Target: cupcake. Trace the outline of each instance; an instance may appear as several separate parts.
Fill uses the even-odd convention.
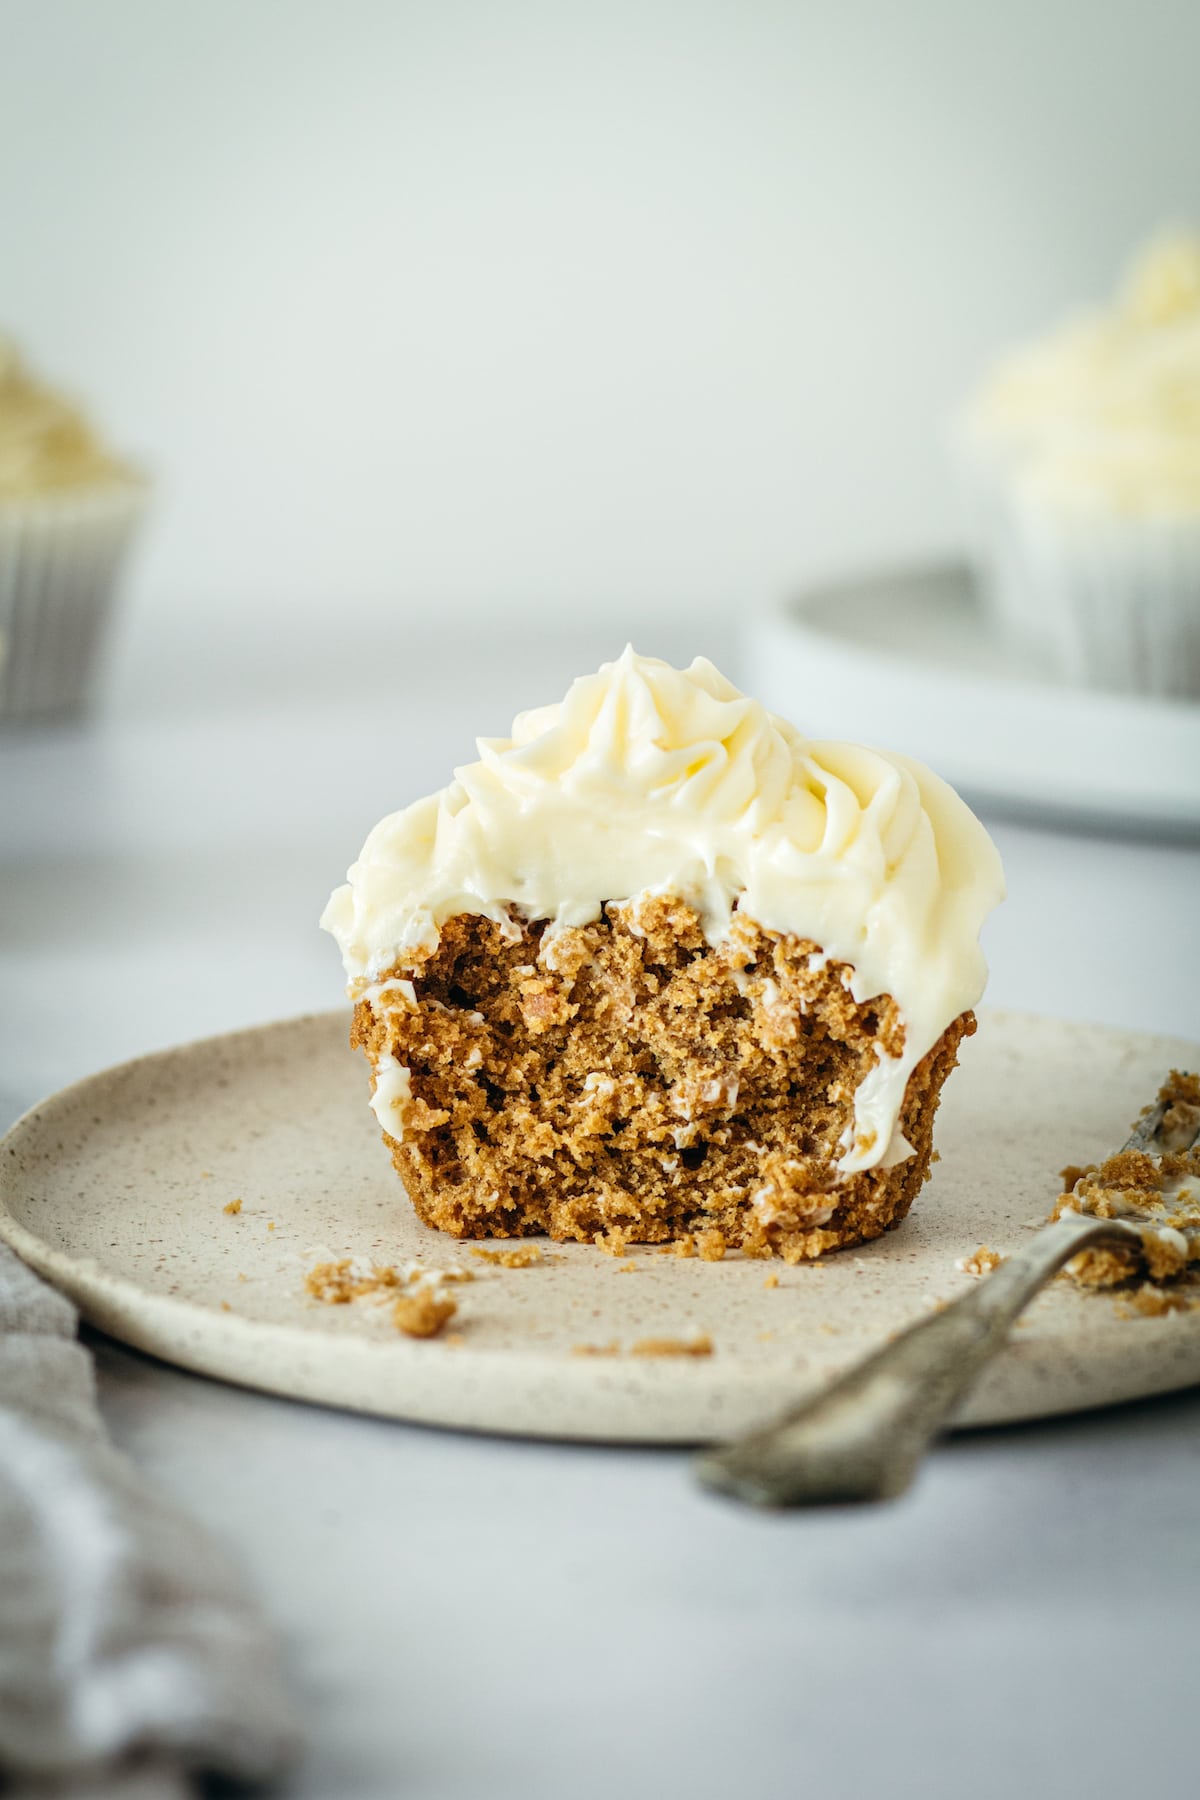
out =
[[[119,569],[144,506],[145,484],[140,474],[106,448],[77,408],[30,373],[11,344],[0,338],[0,633],[5,653],[0,662],[0,720],[77,714],[85,705]]]
[[[1135,265],[1112,309],[1076,317],[1044,340],[1007,356],[979,390],[959,434],[960,456],[969,478],[983,586],[999,625],[1010,637],[1040,649],[1067,680],[1113,690],[1174,697],[1200,693],[1200,238],[1183,234],[1158,240]]]
[[[930,1169],[934,1112],[986,979],[978,930],[1004,889],[998,855],[983,828],[953,791],[917,762],[844,743],[815,743],[738,691],[702,658],[683,671],[631,651],[572,686],[562,703],[517,717],[510,738],[479,740],[479,760],[458,770],[450,786],[380,821],[320,921],[340,945],[354,1006],[351,1040],[370,1063],[371,1106],[395,1166],[424,1222],[458,1237],[548,1235],[621,1249],[629,1242],[667,1243],[711,1257],[730,1249],[802,1260],[876,1237],[902,1220]]]

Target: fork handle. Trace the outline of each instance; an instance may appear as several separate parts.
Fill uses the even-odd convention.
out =
[[[794,1506],[891,1498],[907,1489],[926,1450],[954,1412],[1025,1306],[1059,1269],[1082,1249],[1106,1241],[1142,1241],[1136,1229],[1119,1220],[1073,1217],[1050,1223],[958,1300],[906,1330],[813,1399],[787,1411],[776,1423],[699,1455],[694,1470],[704,1486],[762,1506]]]

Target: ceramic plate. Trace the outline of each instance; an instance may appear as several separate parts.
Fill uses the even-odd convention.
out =
[[[1095,1159],[1116,1145],[1169,1066],[1197,1067],[1198,1050],[1182,1042],[1028,1016],[986,1012],[947,1088],[937,1130],[942,1159],[905,1225],[875,1244],[800,1268],[733,1257],[712,1265],[643,1249],[619,1262],[586,1245],[546,1245],[542,1264],[512,1271],[473,1258],[468,1247],[421,1226],[408,1206],[368,1109],[366,1067],[347,1047],[348,1014],[339,1011],[209,1040],[109,1069],[53,1096],[17,1122],[0,1148],[0,1237],[75,1300],[91,1323],[125,1342],[194,1371],[281,1394],[410,1420],[505,1433],[618,1441],[699,1442],[758,1423],[972,1281],[957,1265],[981,1245],[1010,1251],[1046,1216],[1063,1163]],[[1081,1294],[1062,1282],[1037,1300],[965,1409],[963,1424],[1025,1419],[1157,1393],[1200,1381],[1200,1313],[1124,1318],[1112,1297]],[[343,1256],[473,1269],[448,1336],[418,1341],[398,1334],[385,1308],[364,1301],[331,1308],[308,1297],[304,1276],[317,1262]],[[628,1354],[637,1339],[711,1337],[711,1356],[652,1358]],[[583,1355],[580,1348],[616,1346],[620,1354]]]
[[[964,564],[911,568],[814,587],[751,621],[747,629],[746,688],[813,737],[848,738],[904,747],[977,801],[1044,816],[1193,835],[1200,833],[1200,703],[1111,694],[1066,686],[1035,659],[999,640],[981,606]]]

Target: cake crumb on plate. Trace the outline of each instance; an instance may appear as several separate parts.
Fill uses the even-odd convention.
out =
[[[546,1260],[543,1251],[536,1245],[529,1244],[503,1251],[494,1251],[478,1246],[470,1246],[470,1254],[481,1261],[508,1269],[522,1269],[536,1265]]]
[[[399,1330],[412,1337],[427,1338],[434,1337],[458,1310],[458,1305],[450,1296],[442,1294],[427,1286],[422,1286],[414,1292],[401,1294],[392,1307],[392,1319]]]
[[[709,1334],[701,1334],[689,1340],[670,1337],[649,1337],[635,1341],[629,1354],[640,1357],[706,1357],[713,1354],[714,1346]]]
[[[962,1272],[976,1276],[983,1276],[996,1268],[1005,1260],[1003,1255],[984,1245],[980,1245],[972,1255],[959,1259],[957,1266]]]

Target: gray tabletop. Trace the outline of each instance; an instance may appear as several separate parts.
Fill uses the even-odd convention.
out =
[[[221,1387],[95,1339],[102,1405],[117,1442],[229,1545],[278,1626],[312,1739],[295,1795],[547,1800],[565,1795],[1115,1795],[1146,1784],[1163,1797],[1195,1793],[1190,1660],[1200,1582],[1200,1394],[1182,1395],[1098,1415],[954,1438],[939,1449],[909,1497],[880,1509],[758,1518],[695,1492],[678,1453],[508,1442],[356,1418]],[[608,634],[560,632],[531,645],[485,631],[470,647],[430,634],[366,668],[281,632],[239,651],[164,637],[125,660],[108,710],[93,726],[0,737],[0,1123],[65,1080],[151,1047],[338,1002],[341,971],[314,918],[376,817],[444,780],[476,735],[503,731],[515,707],[544,701],[616,648]],[[993,1003],[1195,1036],[1197,848],[990,821],[1007,863],[1011,898],[987,929]],[[643,632],[638,647],[676,656],[702,649],[737,672],[736,650],[718,630]]]

